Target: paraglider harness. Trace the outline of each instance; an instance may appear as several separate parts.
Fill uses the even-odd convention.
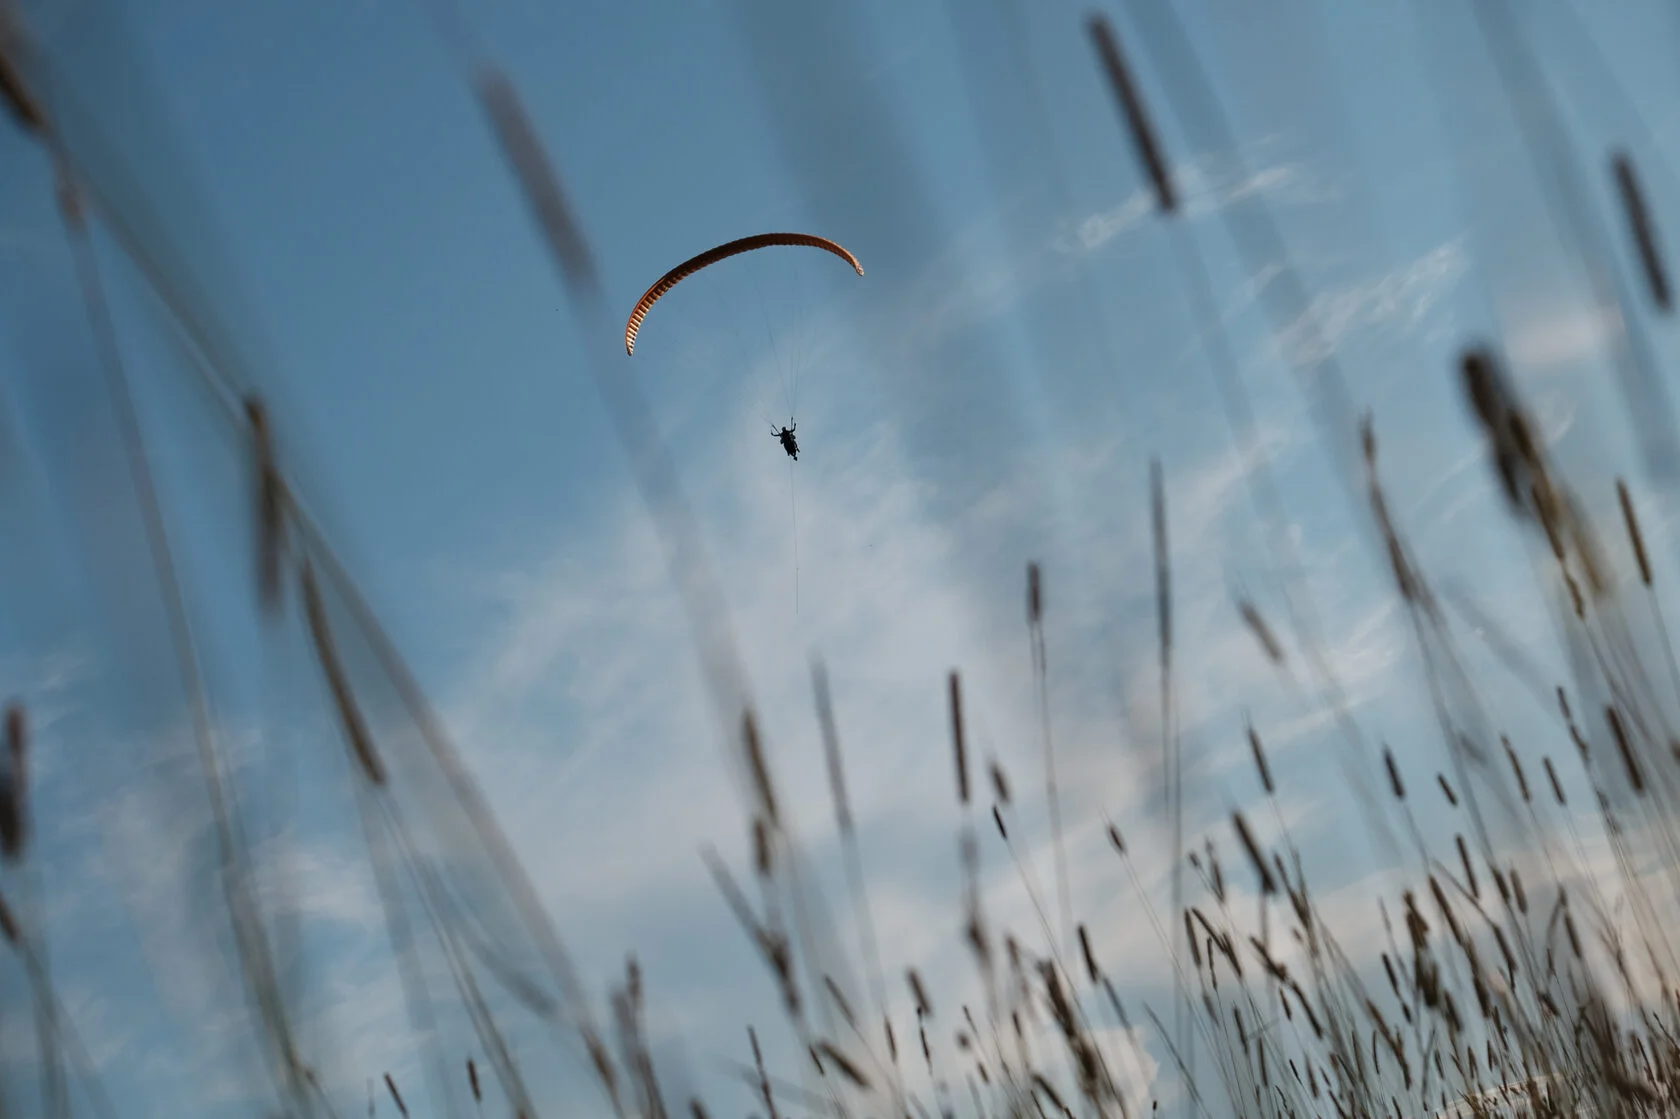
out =
[[[777,430],[773,429],[773,435],[778,438],[783,448],[792,459],[797,461],[799,454],[799,450],[795,434],[797,424],[795,423],[790,426],[785,426]]]

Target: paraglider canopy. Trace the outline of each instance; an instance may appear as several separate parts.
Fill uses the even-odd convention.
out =
[[[644,321],[652,307],[683,279],[715,263],[743,253],[774,246],[799,246],[821,249],[841,258],[851,265],[860,277],[865,273],[863,267],[856,257],[837,242],[810,234],[794,233],[766,233],[742,238],[719,245],[695,256],[671,269],[650,287],[638,301],[630,314],[625,331],[625,346],[627,355],[633,355],[637,337]]]

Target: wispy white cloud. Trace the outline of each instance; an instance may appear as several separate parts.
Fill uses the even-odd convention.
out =
[[[1068,281],[1088,264],[1086,258],[1157,217],[1153,194],[1141,187],[1114,207],[1073,219],[1059,220],[1028,230],[1008,249],[995,212],[957,233],[940,256],[907,289],[903,304],[912,311],[894,318],[882,333],[889,345],[913,354],[925,352],[950,334],[987,323],[1046,286]],[[1174,168],[1175,182],[1181,187],[1184,212],[1197,219],[1256,196],[1276,205],[1306,207],[1334,204],[1341,196],[1334,180],[1305,164],[1268,162],[1276,141],[1261,141],[1244,154],[1253,170],[1239,171],[1232,159],[1213,155],[1187,160]]]
[[[836,435],[797,465],[802,603],[793,613],[790,523],[763,512],[786,502],[786,474],[766,468],[764,447],[723,442],[685,459],[686,481],[699,503],[771,739],[785,806],[825,877],[834,871],[835,836],[810,707],[806,654],[819,649],[830,666],[879,929],[891,969],[920,962],[934,984],[973,994],[974,975],[961,952],[952,832],[957,823],[942,683],[947,667],[961,667],[970,699],[971,750],[1001,758],[1015,783],[1020,847],[1044,889],[1051,889],[1031,683],[1016,596],[976,580],[987,564],[960,546],[961,532],[927,517],[930,498],[889,427]],[[637,945],[653,975],[682,977],[666,1009],[678,1025],[751,1014],[770,993],[743,994],[739,979],[757,966],[705,880],[695,850],[707,842],[743,854],[741,810],[719,759],[682,618],[641,507],[627,494],[590,532],[573,532],[522,574],[496,577],[507,617],[450,703],[451,722],[471,743],[518,848],[530,852],[537,884],[588,969],[612,967],[625,946]],[[1146,852],[1160,835],[1134,815],[1150,798],[1155,669],[1150,656],[1115,661],[1109,632],[1087,632],[1060,606],[1051,611],[1053,724],[1071,828],[1069,850],[1076,899],[1113,897],[1118,868],[1097,821],[1113,812]],[[1228,603],[1225,539],[1249,518],[1244,462],[1225,451],[1176,464],[1171,477],[1174,551],[1186,664],[1181,698],[1186,728],[1240,727],[1244,714],[1265,713],[1280,742],[1323,746],[1322,720],[1280,699],[1276,679]],[[1374,601],[1332,618],[1333,658],[1355,703],[1390,686],[1404,651],[1391,608]],[[1079,527],[1073,552],[1135,583],[1147,581],[1149,543],[1141,492],[1130,517],[1099,518]],[[965,530],[1024,561],[1044,543],[1028,536],[1042,498],[1003,487],[980,501]],[[1038,941],[1036,913],[1003,853],[989,840],[988,896],[998,924]],[[1131,451],[1117,436],[1113,445],[1060,448],[1053,468],[1095,494]],[[1158,979],[1158,945],[1136,920],[1125,935],[1126,978]],[[1407,313],[1423,281],[1371,299],[1343,320],[1360,326]],[[1305,441],[1302,429],[1272,428],[1264,436],[1267,454],[1287,460]],[[1292,826],[1307,831],[1334,806],[1309,797],[1288,808]],[[721,952],[738,960],[709,981],[683,971]],[[1243,749],[1237,735],[1208,743],[1208,757],[1229,758]],[[686,935],[677,945],[659,928],[681,912]],[[1146,859],[1146,890],[1161,890],[1161,862]],[[1130,728],[1117,721],[1116,683],[1134,714]],[[1311,560],[1334,570],[1349,557],[1330,549]],[[1194,826],[1214,825],[1223,809],[1210,804]],[[1104,673],[1073,668],[1087,662],[1114,666]]]
[[[1541,372],[1552,371],[1604,353],[1607,345],[1625,329],[1616,309],[1584,304],[1558,313],[1525,315],[1511,326],[1507,339],[1508,355],[1517,367]]]
[[[1337,352],[1345,341],[1358,335],[1394,341],[1423,325],[1427,317],[1443,303],[1471,267],[1461,240],[1453,240],[1370,280],[1316,295],[1298,319],[1278,334],[1275,341],[1285,359],[1297,366],[1312,366]]]
[[[1343,196],[1335,179],[1304,163],[1268,162],[1268,154],[1276,145],[1275,139],[1256,143],[1240,162],[1221,155],[1208,155],[1176,164],[1171,172],[1183,212],[1192,217],[1208,216],[1236,203],[1260,196],[1268,204],[1283,206],[1310,206],[1334,204]],[[1062,253],[1092,252],[1145,224],[1158,210],[1152,189],[1142,186],[1117,205],[1076,220],[1054,243]]]

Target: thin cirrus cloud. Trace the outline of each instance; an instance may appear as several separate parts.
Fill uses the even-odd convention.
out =
[[[1172,180],[1180,192],[1182,212],[1193,217],[1208,216],[1234,204],[1257,198],[1271,206],[1306,207],[1334,204],[1344,197],[1334,178],[1302,162],[1265,163],[1265,152],[1277,142],[1273,139],[1259,141],[1242,160],[1218,155],[1207,155],[1184,161],[1172,167]],[[1116,238],[1140,228],[1155,212],[1156,202],[1152,189],[1144,185],[1109,209],[1090,214],[1074,223],[1054,243],[1062,253],[1088,253],[1102,248]],[[1260,166],[1246,173],[1238,169],[1252,163]]]
[[[1029,295],[1043,286],[1068,281],[1082,265],[1081,259],[1107,247],[1115,239],[1142,228],[1156,212],[1155,198],[1147,187],[1140,187],[1116,206],[1074,220],[1057,222],[1041,235],[1004,250],[997,246],[1008,241],[999,225],[1003,215],[995,210],[957,232],[910,289],[913,297],[902,301],[916,312],[890,324],[886,331],[898,350],[912,354],[924,351],[954,332],[984,323],[1020,304]],[[1197,218],[1213,214],[1226,207],[1257,198],[1273,206],[1308,207],[1334,204],[1342,197],[1333,179],[1303,163],[1265,163],[1275,139],[1252,144],[1242,163],[1215,154],[1182,161],[1172,172],[1182,191],[1184,212]],[[1234,170],[1245,163],[1260,163],[1255,171]]]

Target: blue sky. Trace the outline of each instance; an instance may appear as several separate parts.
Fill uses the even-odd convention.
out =
[[[487,0],[463,11],[536,119],[620,314],[671,263],[746,232],[798,228],[839,239],[868,270],[788,249],[692,278],[649,318],[632,365],[701,527],[798,826],[841,929],[849,930],[807,676],[814,654],[829,665],[889,973],[921,966],[939,991],[974,990],[962,952],[943,677],[964,671],[977,750],[1009,768],[1039,882],[1050,882],[1022,596],[1026,561],[1045,566],[1052,693],[1079,912],[1135,996],[1165,1008],[1160,947],[1101,842],[1105,814],[1133,835],[1144,880],[1163,905],[1147,461],[1162,457],[1170,500],[1182,678],[1178,717],[1194,779],[1190,828],[1198,836],[1258,796],[1240,732],[1251,718],[1273,748],[1286,820],[1354,940],[1371,931],[1382,856],[1363,843],[1326,718],[1264,663],[1231,603],[1240,586],[1278,619],[1286,583],[1313,599],[1331,660],[1366,735],[1392,744],[1419,786],[1441,763],[1407,626],[1295,377],[1313,336],[1264,313],[1276,279],[1246,272],[1223,220],[1275,219],[1358,406],[1374,411],[1391,500],[1423,563],[1535,643],[1550,633],[1527,542],[1505,523],[1449,370],[1466,338],[1499,339],[1575,480],[1600,497],[1616,473],[1640,477],[1596,312],[1559,241],[1471,23],[1444,3],[1184,3],[1181,18],[1231,120],[1234,150],[1164,107],[1174,86],[1150,66],[1153,23],[1119,20],[1187,201],[1179,225],[1207,271],[1223,334],[1255,405],[1260,448],[1234,448],[1176,256],[1082,34],[1083,8],[1063,3],[557,4]],[[118,205],[151,210],[138,235],[226,329],[272,413],[283,462],[444,718],[597,996],[635,950],[648,974],[652,1032],[673,1092],[703,1090],[719,1115],[753,1106],[718,1062],[743,1058],[749,1021],[774,1035],[775,995],[699,861],[705,843],[746,867],[743,821],[658,539],[591,379],[566,297],[461,71],[417,5],[378,0],[266,4],[37,2],[23,12],[61,79],[70,145]],[[45,917],[61,993],[124,1114],[244,1115],[262,1084],[215,930],[207,832],[163,615],[46,164],[25,136],[0,134],[0,346],[8,583],[0,663],[37,716],[40,848],[30,904]],[[448,1113],[423,1091],[341,751],[301,626],[263,626],[254,607],[246,464],[133,265],[104,231],[96,246],[222,728],[235,750],[260,861],[297,912],[284,949],[314,1061],[337,1108],[360,1108],[367,1078],[395,1071],[417,1116]],[[1661,228],[1675,225],[1674,12],[1655,0],[1611,6],[1546,0],[1518,21],[1563,99],[1602,221],[1618,233],[1602,153],[1616,141],[1641,161]],[[1259,453],[1280,479],[1302,572],[1275,571],[1243,480]],[[1485,696],[1513,737],[1557,735],[1519,686],[1471,643]],[[989,905],[1027,940],[1037,920],[1004,851],[986,849]],[[791,466],[764,432],[784,415],[795,370],[802,458]],[[536,1082],[554,1098],[591,1100],[581,1070],[544,1066]],[[1171,1099],[1164,1049],[1145,1036],[1136,1081]],[[388,694],[368,696],[393,752],[407,733]],[[1668,519],[1652,494],[1648,530],[1670,553]],[[1659,358],[1676,356],[1666,326],[1650,334]],[[799,1067],[790,1045],[770,1042],[778,1067]]]

